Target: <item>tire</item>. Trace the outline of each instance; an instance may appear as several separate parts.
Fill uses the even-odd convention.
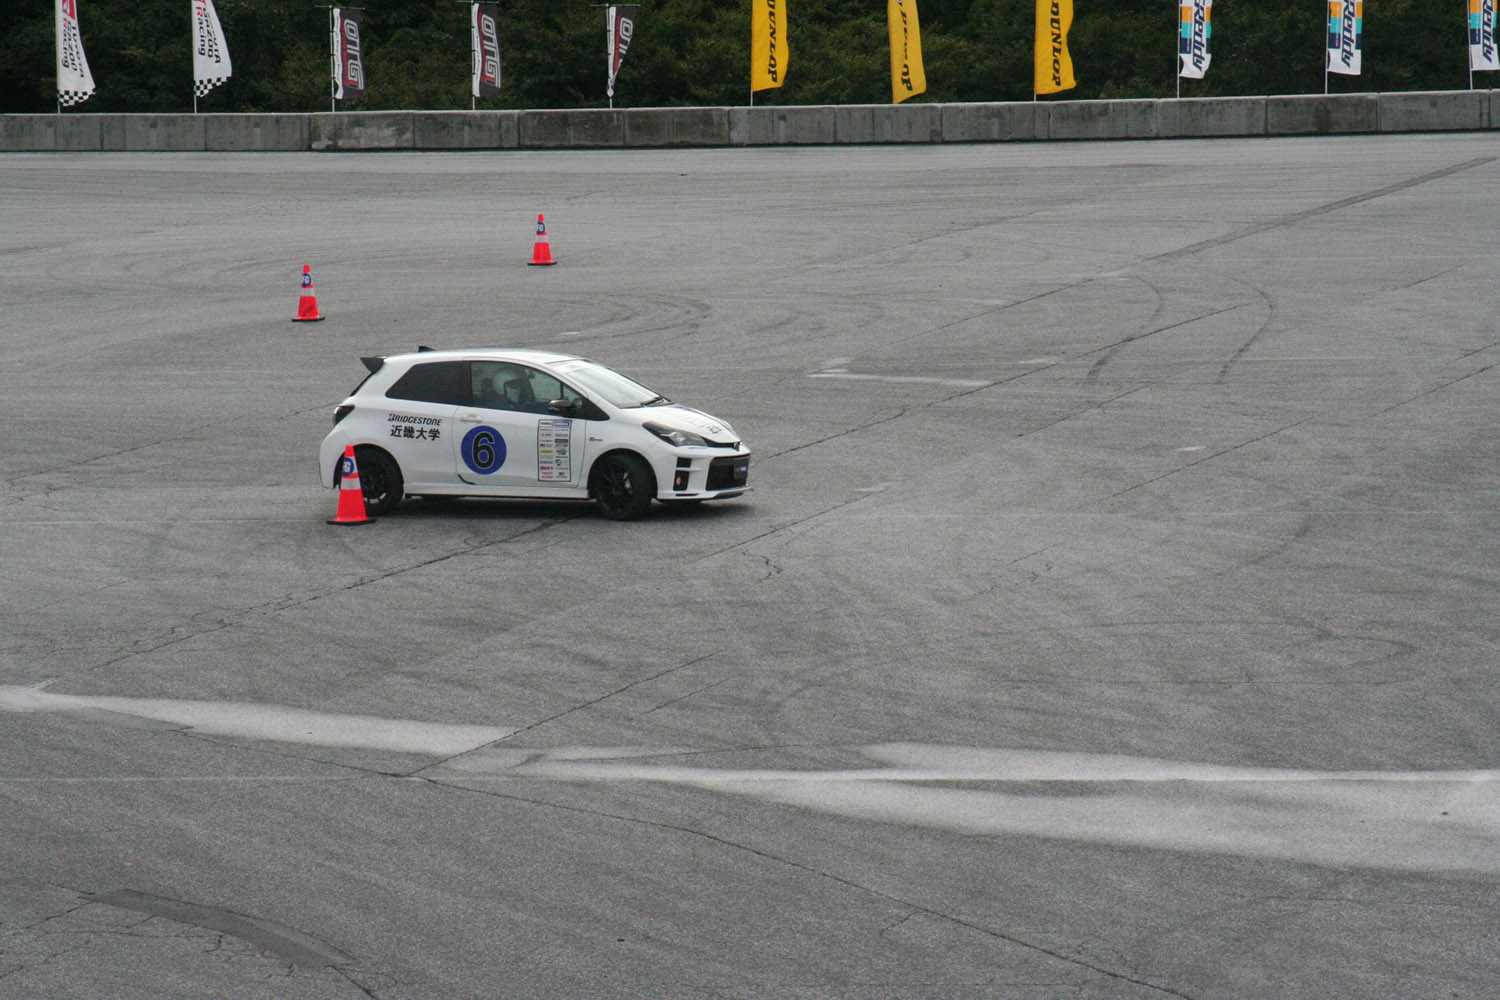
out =
[[[643,516],[649,508],[656,492],[655,478],[649,465],[638,456],[628,453],[615,453],[604,456],[596,463],[590,477],[591,489],[601,514],[608,519],[620,521],[634,520]]]
[[[356,447],[356,461],[367,514],[374,517],[392,513],[403,497],[403,480],[398,464],[384,450],[370,446]]]

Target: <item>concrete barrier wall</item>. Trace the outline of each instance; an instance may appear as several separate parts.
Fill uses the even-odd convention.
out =
[[[0,115],[0,151],[163,151],[535,150],[585,148],[681,148],[740,146],[1010,142],[1487,130],[1500,128],[1500,90],[1479,91],[1148,100],[706,108],[585,109],[545,111],[339,112],[304,114],[82,114]]]
[[[296,151],[310,149],[310,135],[308,115],[245,114],[213,114],[203,116],[205,124],[205,149],[212,151]]]

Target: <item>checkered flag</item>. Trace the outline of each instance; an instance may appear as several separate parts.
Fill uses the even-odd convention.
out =
[[[65,106],[71,106],[87,99],[95,93],[95,86],[87,63],[82,45],[78,19],[77,0],[56,0],[55,8],[58,104]]]
[[[192,0],[194,31],[194,67],[195,95],[202,98],[212,89],[227,81],[232,76],[232,65],[222,29],[212,0]]]

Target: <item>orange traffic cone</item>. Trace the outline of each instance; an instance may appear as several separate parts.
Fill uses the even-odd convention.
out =
[[[335,518],[326,523],[337,525],[357,525],[371,523],[373,519],[367,516],[353,445],[347,445],[341,462],[338,505]]]
[[[298,312],[293,321],[319,321],[325,318],[319,313],[312,277],[310,271],[310,265],[304,265],[301,283],[301,293]]]
[[[539,213],[536,230],[536,240],[534,247],[533,259],[529,262],[530,266],[554,265],[556,261],[552,258],[543,214]]]

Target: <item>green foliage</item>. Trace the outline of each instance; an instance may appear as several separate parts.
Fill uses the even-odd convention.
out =
[[[616,107],[742,105],[748,100],[749,0],[643,0],[637,31],[616,86]],[[192,108],[190,0],[79,0],[83,41],[98,90],[77,112],[181,112]],[[234,63],[234,78],[198,101],[202,111],[315,111],[329,108],[328,11],[301,0],[215,0]],[[368,93],[345,108],[457,109],[470,107],[468,6],[451,0],[364,0]],[[482,108],[598,107],[605,103],[604,13],[586,0],[500,0],[503,92]],[[919,4],[928,101],[994,101],[1031,99],[1034,0],[905,0]],[[1183,97],[1321,92],[1326,5],[1315,0],[1219,0],[1213,11],[1214,55],[1205,81],[1182,80]],[[886,103],[890,100],[888,41],[884,0],[784,0],[791,58],[785,87],[756,94],[756,104]],[[1075,0],[1075,21],[1069,40],[1079,86],[1059,99],[1168,97],[1175,92],[1176,8],[1169,0]],[[1418,0],[1371,0],[1365,12],[1364,76],[1331,79],[1330,90],[1457,90],[1468,86],[1463,4]],[[0,113],[55,109],[53,4],[39,0],[0,5]]]

